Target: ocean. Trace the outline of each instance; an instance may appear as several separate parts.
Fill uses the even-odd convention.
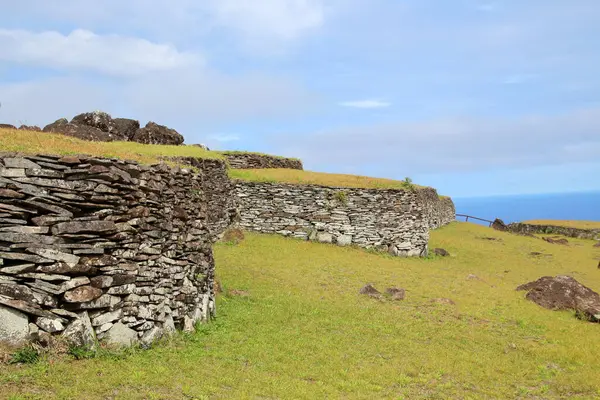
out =
[[[506,196],[459,198],[453,198],[457,214],[465,214],[489,220],[500,218],[506,223],[537,219],[582,220],[600,221],[600,192],[582,192],[578,193],[548,194]],[[461,217],[457,217],[458,220],[465,220]]]

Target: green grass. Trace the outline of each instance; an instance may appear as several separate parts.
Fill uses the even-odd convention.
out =
[[[591,241],[570,239],[570,246],[555,246],[541,240],[499,232],[478,225],[455,223],[432,233],[431,246],[446,248],[453,256],[446,258],[400,259],[359,250],[258,234],[246,234],[245,240],[236,246],[221,244],[216,247],[217,273],[225,288],[248,291],[249,297],[219,296],[218,319],[191,336],[122,357],[100,357],[92,360],[43,362],[30,366],[0,366],[0,398],[118,399],[192,399],[215,398],[250,399],[304,399],[327,398],[362,399],[446,399],[450,398],[495,399],[590,399],[599,397],[600,325],[579,321],[570,312],[550,312],[524,299],[524,293],[513,290],[519,285],[546,275],[569,274],[599,292],[600,276],[596,267],[600,254]],[[380,302],[356,294],[367,281],[382,291],[390,285],[406,288],[406,300],[399,302]],[[433,305],[431,298],[448,297],[456,302],[455,306]],[[529,254],[535,251],[553,256],[534,257]],[[496,237],[501,241],[488,241],[483,237]],[[466,279],[472,273],[481,279]]]
[[[275,182],[302,185],[318,185],[334,187],[359,188],[376,189],[396,189],[407,190],[413,187],[417,189],[424,187],[405,181],[400,181],[382,178],[377,178],[353,175],[325,173],[301,170],[283,169],[233,169],[229,171],[229,176],[234,179],[256,182]]]
[[[582,229],[600,229],[600,221],[595,221],[573,220],[530,220],[528,221],[524,221],[524,223],[536,225],[549,225],[566,227]]]
[[[44,132],[34,132],[0,128],[0,149],[5,152],[17,152],[27,154],[33,154],[77,155],[82,154],[103,157],[134,160],[144,164],[151,164],[158,163],[162,157],[191,157],[207,159],[220,159],[225,158],[219,153],[204,150],[196,146],[148,145],[132,142],[98,142],[86,141],[64,135]]]

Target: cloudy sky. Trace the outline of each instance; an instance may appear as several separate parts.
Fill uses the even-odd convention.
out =
[[[596,0],[201,0],[0,0],[0,122],[44,125],[58,118],[98,109],[120,116],[165,124],[183,133],[187,143],[204,143],[216,149],[240,149],[301,157],[309,170],[413,179],[454,197],[505,194],[600,190],[600,2]]]

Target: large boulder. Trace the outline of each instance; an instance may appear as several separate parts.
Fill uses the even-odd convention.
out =
[[[93,141],[102,141],[106,142],[113,141],[114,137],[109,133],[88,125],[80,125],[72,123],[69,123],[67,119],[62,118],[52,123],[47,125],[43,129],[44,132],[58,133],[84,140]]]
[[[136,133],[140,128],[140,123],[136,120],[124,118],[114,118],[113,121],[114,127],[119,136],[120,137],[128,141],[132,139]]]
[[[62,334],[62,336],[71,346],[83,347],[91,349],[97,349],[97,339],[88,314],[86,311],[79,314],[78,318],[72,321]]]
[[[145,127],[138,130],[137,131],[131,140],[139,143],[148,144],[177,145],[181,145],[184,141],[184,137],[175,130],[162,125],[157,124],[153,122],[148,122]]]
[[[72,124],[96,128],[107,133],[116,141],[128,141],[139,128],[139,122],[137,121],[125,119],[114,119],[107,113],[100,111],[93,111],[95,112],[83,113],[76,116],[71,120]]]
[[[592,322],[600,322],[600,295],[594,291],[586,287],[570,276],[558,276],[554,277],[546,276],[535,281],[519,286],[516,290],[528,291],[526,298],[545,308],[552,310],[574,310],[580,316]]]

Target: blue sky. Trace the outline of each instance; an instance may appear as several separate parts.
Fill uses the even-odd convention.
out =
[[[442,193],[457,197],[509,194],[600,190],[600,24],[600,3],[596,0],[453,0],[175,0],[66,0],[51,2],[44,0],[0,1],[3,17],[0,23],[0,122],[44,125],[60,118],[98,109],[120,116],[166,124],[184,134],[187,143],[204,143],[213,148],[250,150],[301,157],[306,169],[397,178],[411,177],[416,182],[433,186]]]

